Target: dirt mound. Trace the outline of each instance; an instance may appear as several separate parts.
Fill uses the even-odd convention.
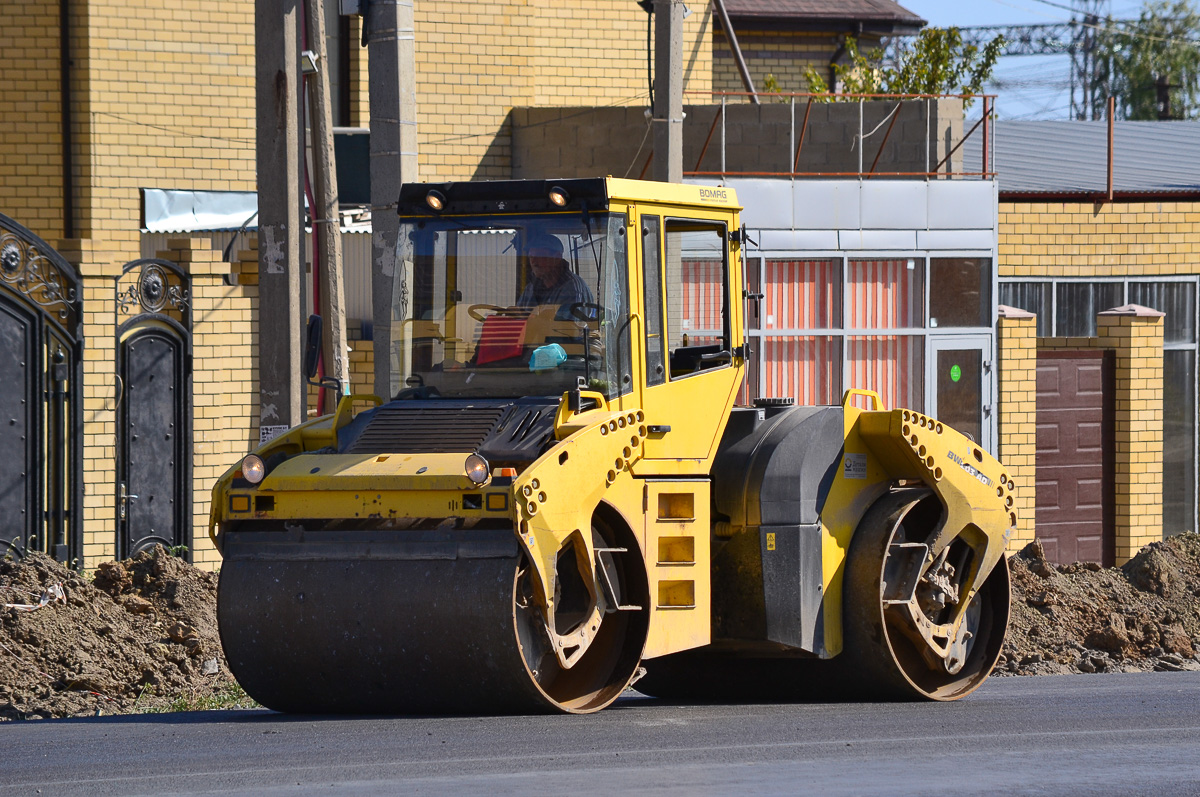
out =
[[[0,604],[19,604],[0,610],[0,720],[249,705],[228,672],[216,631],[216,575],[199,570],[159,547],[127,561],[102,563],[91,581],[44,556],[34,554],[20,562],[0,561]],[[1147,547],[1123,567],[1106,569],[1087,564],[1051,565],[1036,542],[1009,559],[1013,581],[1012,620],[997,674],[1033,674],[1200,669],[1200,534],[1184,534]]]
[[[1200,535],[1188,532],[1147,546],[1122,567],[1105,569],[1093,564],[1052,565],[1046,560],[1040,544],[1034,542],[1009,560],[1013,583],[1012,619],[998,673],[1029,674],[1200,669]]]
[[[19,562],[0,560],[0,603],[28,606],[0,609],[0,719],[93,715],[202,705],[237,691],[222,654],[216,626],[216,575],[199,570],[158,546],[129,560],[102,564],[91,582],[44,555],[34,554]]]

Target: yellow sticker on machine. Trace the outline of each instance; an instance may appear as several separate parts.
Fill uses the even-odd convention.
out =
[[[776,534],[773,532],[768,532],[766,536],[766,546],[768,551],[774,551],[776,547]]]

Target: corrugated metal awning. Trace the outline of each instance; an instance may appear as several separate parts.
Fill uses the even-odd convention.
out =
[[[994,167],[1000,194],[1096,194],[1107,191],[1107,165],[1108,149],[1106,121],[996,121],[994,129]],[[1117,121],[1114,125],[1113,192],[1124,194],[1200,194],[1200,122],[1163,122]],[[981,136],[977,133],[963,142],[964,159],[967,164],[981,164]]]

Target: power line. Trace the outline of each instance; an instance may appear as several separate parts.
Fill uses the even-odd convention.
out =
[[[1022,25],[974,26],[961,29],[965,43],[981,46],[1001,35],[1006,39],[1001,51],[1001,55],[1068,55],[1070,60],[1069,80],[1071,117],[1078,119],[1099,118],[1103,104],[1110,92],[1106,70],[1101,70],[1098,61],[1098,33],[1112,28],[1117,22],[1111,19],[1108,0],[1073,0],[1070,6],[1051,0],[1034,0],[1041,4],[1070,11],[1073,19],[1063,22]]]

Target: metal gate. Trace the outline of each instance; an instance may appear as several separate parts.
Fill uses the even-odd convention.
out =
[[[82,439],[81,404],[82,364],[79,322],[83,314],[78,272],[37,235],[8,217],[0,214],[0,552],[22,556],[31,549],[49,554],[59,561],[73,563],[81,556],[82,457],[79,446]]]
[[[117,305],[119,316],[127,317],[117,329],[117,372],[121,387],[117,424],[117,473],[116,496],[119,557],[129,557],[157,543],[191,558],[191,339],[190,286],[187,274],[168,261],[146,258],[126,264],[118,284]]]

